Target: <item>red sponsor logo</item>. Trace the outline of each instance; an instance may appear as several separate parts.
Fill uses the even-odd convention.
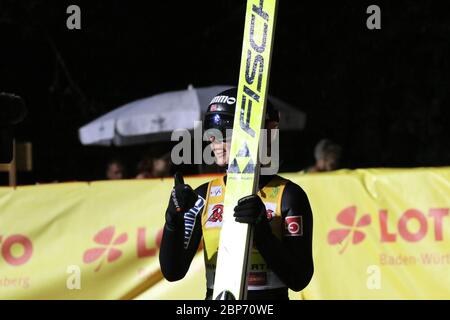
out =
[[[111,263],[117,260],[122,255],[122,251],[117,248],[120,245],[124,243],[128,240],[128,236],[125,232],[121,234],[114,239],[115,227],[111,226],[99,231],[94,237],[93,241],[100,246],[89,249],[84,253],[83,260],[86,264],[92,263],[99,260],[99,263],[94,271],[99,271],[101,267],[104,262]]]
[[[303,229],[302,216],[287,216],[285,219],[285,235],[288,236],[302,236],[303,234]]]
[[[400,239],[404,241],[412,243],[422,241],[430,232],[435,241],[443,241],[444,236],[443,227],[443,219],[449,215],[449,208],[430,208],[427,215],[418,209],[408,209],[398,217],[396,225],[389,224],[389,215],[388,210],[383,209],[378,211],[378,219],[379,232],[379,241],[383,243],[396,242]],[[355,244],[361,243],[366,237],[366,234],[361,228],[371,225],[373,218],[367,213],[357,220],[357,206],[349,206],[338,213],[337,220],[343,227],[329,231],[327,240],[330,245],[341,245],[340,254],[342,254],[350,243]],[[375,231],[368,234],[373,236],[378,233]]]
[[[122,255],[122,251],[118,248],[128,241],[128,233],[122,233],[115,237],[114,238],[115,230],[115,226],[110,226],[103,229],[96,234],[93,239],[97,246],[86,250],[83,255],[83,262],[87,264],[98,262],[95,272],[99,271],[104,263],[111,263],[118,260]],[[136,234],[136,257],[141,258],[152,257],[156,255],[157,251],[161,244],[163,230],[161,228],[155,235],[152,243],[149,246],[147,237],[146,228],[138,228]]]
[[[13,266],[18,266],[22,265],[26,263],[31,259],[33,252],[33,248],[32,241],[28,237],[19,234],[15,234],[4,238],[0,234],[0,241],[1,255],[5,262]],[[15,254],[13,251],[19,251],[19,254]],[[15,250],[13,248],[13,247],[17,249]]]
[[[223,218],[223,204],[216,204],[212,209],[212,213],[208,220],[208,221],[213,222],[222,222]]]
[[[270,209],[267,209],[266,212],[267,219],[269,222],[272,221],[275,215],[274,211]]]
[[[248,285],[257,286],[262,286],[267,284],[267,273],[265,272],[249,272],[248,277]]]
[[[332,245],[339,243],[342,244],[343,241],[345,241],[339,253],[341,253],[345,250],[349,243],[351,238],[352,244],[357,244],[364,240],[366,234],[360,229],[371,223],[371,218],[369,214],[364,215],[356,221],[356,207],[352,206],[344,209],[337,215],[337,221],[344,227],[332,230],[328,234],[328,243]]]

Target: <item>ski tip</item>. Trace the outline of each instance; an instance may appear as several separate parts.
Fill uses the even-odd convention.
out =
[[[232,292],[228,291],[229,290],[225,290],[220,293],[219,294],[215,299],[216,300],[236,300],[236,299]]]

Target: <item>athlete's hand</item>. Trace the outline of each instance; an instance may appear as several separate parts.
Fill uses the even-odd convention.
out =
[[[176,173],[174,177],[175,183],[170,196],[169,203],[168,207],[166,211],[166,223],[172,226],[178,225],[183,222],[184,218],[184,213],[193,207],[194,207],[195,203],[197,200],[198,196],[194,190],[188,185],[184,183],[183,177],[181,173]]]
[[[242,198],[238,201],[238,205],[234,209],[234,216],[236,221],[242,223],[246,223],[254,226],[254,240],[265,238],[268,234],[272,233],[270,225],[267,216],[266,208],[260,197],[256,195],[251,195]]]
[[[252,195],[241,198],[237,205],[234,209],[234,216],[236,221],[241,223],[245,223],[254,225],[262,223],[267,222],[266,208],[260,197],[256,195]]]

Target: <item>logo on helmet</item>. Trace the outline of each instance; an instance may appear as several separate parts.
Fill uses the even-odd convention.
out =
[[[210,104],[217,103],[226,103],[230,105],[232,105],[236,103],[236,98],[234,97],[223,95],[219,96],[214,97],[210,103]]]

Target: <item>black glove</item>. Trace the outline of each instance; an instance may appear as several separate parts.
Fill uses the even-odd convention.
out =
[[[235,212],[234,215],[236,221],[242,223],[247,223],[254,226],[254,239],[257,244],[259,240],[265,238],[272,233],[272,232],[267,216],[266,208],[260,197],[256,195],[252,195],[241,198],[238,202],[238,205],[234,209]]]
[[[184,213],[193,207],[198,198],[198,196],[194,190],[188,185],[184,183],[183,177],[181,173],[176,173],[174,177],[175,182],[170,197],[168,207],[166,211],[166,223],[171,227],[175,227],[183,223],[184,219]]]
[[[267,217],[266,208],[260,197],[256,195],[251,195],[242,198],[238,201],[238,205],[234,209],[234,216],[236,221],[242,223],[247,223],[253,225],[260,226],[264,225],[268,226],[268,222]]]

